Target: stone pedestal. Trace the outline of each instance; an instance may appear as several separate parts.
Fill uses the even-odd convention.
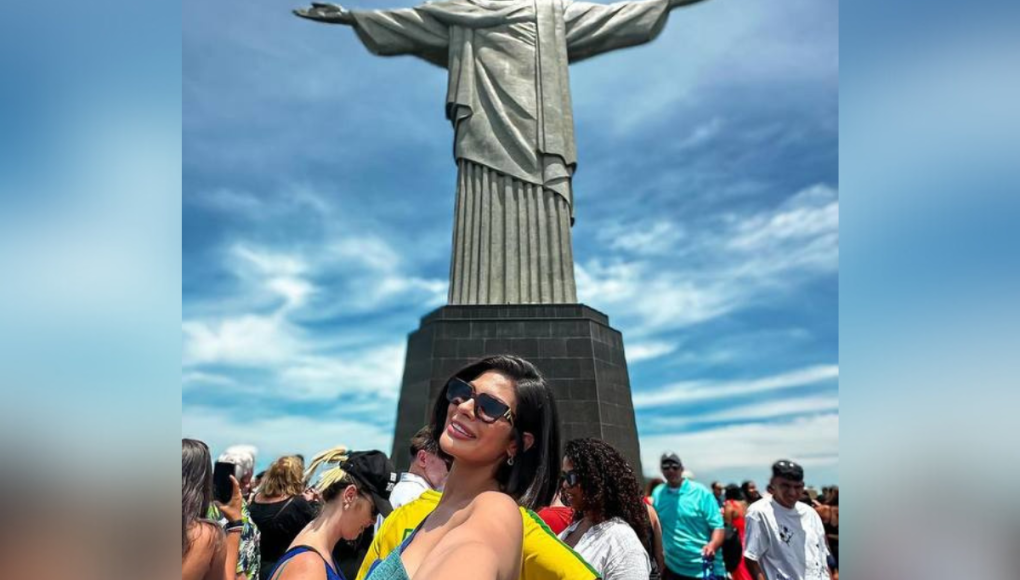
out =
[[[561,422],[562,442],[581,437],[599,437],[620,450],[640,477],[641,465],[635,418],[621,332],[610,327],[607,316],[584,305],[472,305],[444,306],[424,317],[418,330],[410,334],[400,397],[392,456],[397,469],[405,470],[408,464],[408,441],[415,432],[427,423],[432,401],[452,373],[473,360],[489,355],[514,354],[533,362],[548,380],[556,396]]]

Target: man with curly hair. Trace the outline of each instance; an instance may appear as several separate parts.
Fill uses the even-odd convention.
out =
[[[661,521],[666,568],[663,572],[663,580],[697,580],[702,578],[703,561],[713,561],[716,574],[725,574],[725,568],[719,549],[724,539],[724,523],[718,503],[711,490],[703,485],[683,477],[683,465],[678,455],[672,452],[663,454],[660,466],[666,482],[652,492],[653,505]]]

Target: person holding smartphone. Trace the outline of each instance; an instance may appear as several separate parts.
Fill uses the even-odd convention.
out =
[[[240,544],[242,495],[239,483],[232,475],[228,476],[231,483],[230,500],[226,503],[215,502],[220,513],[229,520],[224,530],[215,522],[206,517],[213,502],[213,474],[211,458],[208,446],[201,441],[184,438],[182,442],[182,580],[234,580]]]
[[[218,457],[216,466],[233,475],[240,485],[242,496],[242,506],[241,517],[242,527],[236,573],[236,580],[259,580],[261,556],[260,552],[261,540],[260,530],[251,517],[248,502],[244,499],[249,494],[254,473],[256,448],[249,445],[234,445],[229,447]],[[214,481],[214,489],[225,498],[229,497],[230,484],[226,477],[228,473],[222,473],[223,478]],[[227,525],[231,519],[219,513],[213,505],[208,518],[219,521],[222,527]]]

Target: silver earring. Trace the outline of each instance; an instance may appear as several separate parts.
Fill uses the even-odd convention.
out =
[[[510,455],[507,461],[507,465],[509,466],[513,466],[514,464],[514,456]]]

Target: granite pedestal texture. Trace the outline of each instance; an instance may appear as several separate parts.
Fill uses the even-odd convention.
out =
[[[610,326],[607,316],[587,306],[576,304],[557,305],[450,305],[439,308],[422,319],[420,328],[409,336],[392,456],[397,469],[405,470],[409,464],[408,443],[413,434],[428,422],[432,402],[448,378],[467,363],[487,355],[516,354],[535,364],[547,379],[556,396],[560,418],[562,443],[581,437],[597,437],[613,445],[625,456],[639,477],[641,473],[640,452],[622,335]]]

